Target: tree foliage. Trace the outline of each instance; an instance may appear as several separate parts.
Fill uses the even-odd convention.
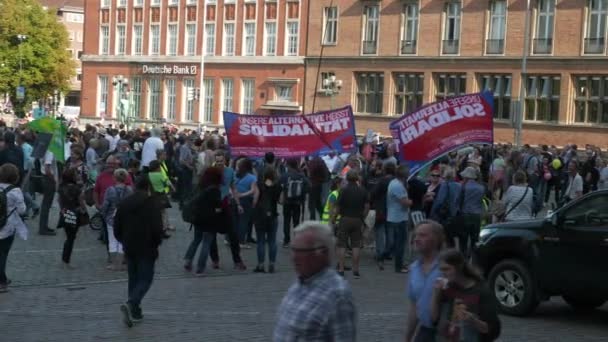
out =
[[[76,65],[67,49],[70,48],[67,30],[63,24],[57,21],[56,11],[52,9],[46,11],[37,0],[0,0],[0,94],[9,94],[16,113],[23,112],[24,107],[34,101],[43,100],[49,97],[57,90],[64,93],[69,90],[70,80],[75,74]],[[25,86],[25,101],[18,101],[16,97],[16,90],[19,85]],[[26,39],[18,39],[19,35],[26,35]]]

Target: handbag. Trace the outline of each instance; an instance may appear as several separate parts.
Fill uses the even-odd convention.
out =
[[[91,206],[95,205],[94,194],[94,187],[88,184],[87,184],[84,191],[84,198],[86,205]]]
[[[88,225],[90,222],[90,217],[86,209],[87,208],[78,208],[77,210],[78,222],[78,226]]]

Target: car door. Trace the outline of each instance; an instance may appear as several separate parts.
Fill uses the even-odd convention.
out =
[[[560,251],[562,255],[560,259],[564,264],[564,286],[566,291],[573,290],[577,293],[585,293],[592,295],[599,293],[608,294],[608,192],[598,192],[582,199],[564,210],[560,215],[558,222],[558,232]]]

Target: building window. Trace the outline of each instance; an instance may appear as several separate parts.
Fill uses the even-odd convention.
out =
[[[288,21],[287,24],[287,51],[286,56],[296,56],[298,53],[298,45],[299,39],[298,35],[299,27],[299,21]]]
[[[394,114],[402,114],[410,112],[421,106],[423,101],[424,74],[416,74],[396,73],[394,76],[395,87],[394,104]]]
[[[176,116],[176,79],[166,79],[165,82],[166,91],[167,97],[166,118],[170,120],[175,120]]]
[[[196,24],[187,24],[186,27],[186,40],[185,38],[186,46],[185,50],[187,56],[194,56],[196,53]]]
[[[418,33],[419,11],[418,3],[407,3],[404,5],[403,18],[403,23],[401,43],[401,54],[416,54],[417,39]]]
[[[111,0],[102,0],[101,3],[101,8],[109,8],[111,3]]]
[[[486,42],[486,54],[504,54],[504,46],[506,27],[506,9],[507,7],[506,0],[495,0],[490,3],[490,12],[489,25],[488,38]]]
[[[152,24],[151,26],[150,24],[150,55],[159,55],[160,51],[160,25],[156,24]]]
[[[608,14],[608,0],[588,0],[588,14],[586,26],[586,35],[584,47],[584,52],[587,54],[603,54],[605,50],[606,22]]]
[[[226,56],[234,56],[235,44],[235,23],[228,23],[224,24],[224,48],[223,55]]]
[[[204,79],[204,122],[212,122],[213,111],[214,89],[214,79]]]
[[[536,35],[534,40],[533,53],[536,54],[550,54],[552,50],[552,43],[555,9],[555,0],[539,0],[538,3],[536,19]]]
[[[142,55],[143,49],[143,26],[141,25],[134,25],[133,28],[133,48],[132,46],[133,55],[139,56]]]
[[[242,103],[241,110],[243,114],[254,114],[255,85],[255,79],[242,79]]]
[[[98,79],[99,94],[98,111],[102,117],[106,115],[108,103],[108,96],[109,88],[108,90],[109,85],[108,78],[107,76],[99,76]]]
[[[377,5],[364,6],[364,26],[363,41],[362,54],[376,54],[377,51],[379,19],[379,6]]]
[[[148,105],[149,111],[149,119],[155,120],[160,118],[160,91],[161,93],[160,79],[153,78],[148,80],[149,101]]]
[[[161,0],[151,0],[151,6],[160,6],[161,2]]]
[[[143,6],[143,2],[145,1],[142,0],[134,0],[134,7],[141,7]]]
[[[320,82],[321,81],[320,86],[319,84],[321,90],[326,91],[331,90],[332,85],[331,84],[332,77],[335,77],[335,73],[330,71],[326,72],[321,72]]]
[[[110,35],[110,33],[109,26],[105,25],[100,27],[100,54],[103,55],[109,55],[110,39],[109,41]]]
[[[525,116],[525,120],[534,121],[544,121],[557,122],[559,115],[559,104],[561,80],[559,76],[527,76],[526,81]]]
[[[445,4],[444,23],[444,30],[443,43],[442,50],[443,54],[458,54],[459,50],[460,27],[461,17],[461,5],[460,1],[451,1]]]
[[[244,25],[243,55],[246,56],[255,56],[255,44],[256,26],[255,22],[246,22]]]
[[[140,117],[141,105],[141,101],[142,83],[140,77],[132,77],[130,81],[131,81],[130,87],[132,99],[131,110],[132,116],[136,117]]]
[[[205,34],[206,38],[205,47],[205,55],[208,56],[213,56],[215,53],[215,25],[216,24],[212,23],[210,24],[206,24],[205,27]]]
[[[384,73],[356,73],[355,75],[357,86],[357,107],[356,111],[360,113],[371,114],[381,114],[383,109],[383,97],[384,77]]]
[[[292,102],[292,92],[293,86],[291,85],[277,85],[275,88],[275,100],[278,102]]]
[[[510,120],[511,102],[511,75],[481,75],[479,80],[483,91],[487,90],[492,92],[494,96],[494,119],[505,120]]]
[[[337,44],[338,22],[338,7],[324,7],[324,24],[323,35],[322,40],[324,45],[333,45]]]
[[[127,5],[127,0],[118,0],[117,7],[126,7]]]
[[[576,123],[597,124],[608,124],[608,77],[593,76],[593,77],[582,76],[575,78],[576,93],[575,104],[575,117],[574,119]]]
[[[176,56],[177,54],[178,40],[178,28],[177,24],[169,24],[167,28],[167,30],[168,50],[167,55],[172,56]]]
[[[439,101],[452,97],[466,94],[466,74],[435,74],[436,95],[435,96],[437,101]]]
[[[223,106],[222,110],[225,111],[232,112],[233,110],[233,80],[231,79],[223,79],[222,82],[222,98]]]
[[[119,55],[124,55],[126,50],[126,26],[124,25],[118,25],[116,29],[117,38],[116,41],[116,54]]]
[[[194,79],[183,79],[183,91],[182,93],[185,99],[185,121],[194,121],[195,95],[195,83]]]
[[[275,56],[276,54],[276,22],[266,22],[265,25],[265,33],[264,31],[265,37],[264,41],[265,43],[265,55],[268,56]]]

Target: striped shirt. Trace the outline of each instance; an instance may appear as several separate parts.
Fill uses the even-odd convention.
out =
[[[533,190],[526,186],[511,185],[508,189],[505,195],[504,200],[507,214],[506,221],[524,220],[532,218],[533,200]]]

